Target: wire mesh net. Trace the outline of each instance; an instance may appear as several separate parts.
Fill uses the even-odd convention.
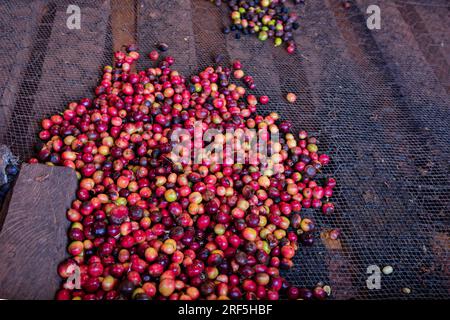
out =
[[[300,14],[300,29],[294,34],[299,50],[293,55],[246,35],[239,40],[221,33],[222,26],[229,22],[227,9],[203,0],[151,1],[53,1],[35,0],[31,1],[1,1],[0,6],[0,142],[6,144],[24,161],[32,155],[40,119],[62,110],[69,102],[91,96],[102,66],[111,63],[116,32],[133,35],[142,53],[148,53],[160,41],[166,42],[176,60],[175,67],[186,75],[212,63],[212,56],[223,54],[225,64],[235,59],[241,60],[247,72],[253,75],[257,86],[256,93],[269,95],[271,103],[263,109],[276,112],[293,121],[296,129],[306,129],[319,138],[321,149],[331,155],[332,163],[324,174],[333,174],[338,180],[337,193],[333,196],[337,209],[335,216],[325,217],[312,210],[304,210],[302,215],[313,217],[322,228],[341,228],[342,236],[337,246],[330,246],[324,241],[317,241],[313,247],[301,249],[295,260],[295,267],[285,274],[290,281],[299,285],[313,286],[320,281],[330,284],[335,298],[379,299],[384,298],[450,298],[449,248],[450,194],[450,78],[449,74],[450,4],[446,0],[410,1],[346,1],[351,4],[346,9],[339,0],[314,0],[295,8]],[[369,290],[366,285],[367,269],[369,265],[392,266],[395,272],[381,277],[381,290]],[[366,9],[373,3],[381,8],[381,30],[368,30]],[[67,28],[68,4],[78,5],[81,10],[81,30]],[[112,23],[116,11],[131,11],[134,17],[133,28]],[[289,105],[283,98],[287,92],[296,92],[299,98],[295,105]],[[141,58],[137,68],[149,66],[151,61]],[[411,294],[405,295],[401,288],[411,288]]]

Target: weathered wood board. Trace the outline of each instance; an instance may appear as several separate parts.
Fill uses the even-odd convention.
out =
[[[10,202],[8,212],[0,234],[0,299],[53,299],[60,282],[57,272],[57,265],[65,257],[67,241],[66,231],[69,223],[66,219],[65,214],[75,195],[77,184],[75,172],[71,169],[63,167],[51,167],[39,164],[24,164],[14,188]]]

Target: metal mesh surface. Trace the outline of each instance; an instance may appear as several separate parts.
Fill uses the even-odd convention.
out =
[[[330,284],[335,298],[343,299],[418,298],[450,298],[450,223],[450,67],[450,4],[447,0],[399,1],[355,0],[347,10],[339,0],[314,0],[296,8],[300,15],[300,28],[294,34],[299,50],[293,55],[246,35],[239,40],[221,33],[221,28],[229,21],[226,7],[218,8],[205,0],[186,0],[166,1],[136,0],[131,8],[127,2],[116,1],[115,7],[108,1],[35,1],[1,1],[0,6],[0,143],[6,143],[24,161],[33,153],[39,119],[62,110],[69,102],[91,95],[102,65],[111,63],[115,29],[135,36],[141,53],[148,53],[161,40],[170,46],[169,53],[176,58],[175,67],[185,75],[211,63],[214,55],[223,54],[225,63],[240,58],[246,71],[254,76],[258,94],[268,94],[272,102],[259,111],[277,111],[294,122],[296,129],[305,129],[319,137],[321,150],[331,154],[332,162],[324,174],[331,174],[338,179],[337,193],[333,196],[338,211],[333,217],[325,217],[313,210],[303,211],[303,215],[313,217],[322,228],[339,227],[342,231],[340,246],[330,247],[320,240],[311,248],[301,249],[297,255],[294,269],[287,273],[288,280],[300,285],[312,286],[321,281]],[[381,290],[368,290],[366,268],[371,264],[393,266],[394,272],[381,278]],[[366,7],[375,3],[381,7],[381,30],[369,31],[366,26]],[[135,18],[133,31],[111,23],[116,7],[124,11],[132,10]],[[81,30],[69,30],[66,25],[68,4],[77,4],[81,9]],[[299,100],[294,106],[284,101],[286,92],[296,92]],[[149,59],[141,58],[138,68],[150,65]],[[404,287],[412,289],[409,296],[401,292]]]

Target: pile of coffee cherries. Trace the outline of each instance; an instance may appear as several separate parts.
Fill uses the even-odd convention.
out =
[[[66,217],[70,222],[68,252],[70,256],[58,266],[58,272],[63,280],[56,299],[96,300],[105,299],[173,300],[222,299],[324,299],[329,292],[321,286],[302,288],[290,285],[280,274],[280,270],[291,269],[296,251],[302,245],[311,245],[313,241],[314,221],[300,214],[302,208],[318,208],[326,215],[334,214],[334,205],[329,201],[336,183],[332,177],[319,184],[318,173],[330,160],[326,154],[319,154],[316,140],[303,131],[297,134],[291,133],[291,124],[280,119],[278,114],[270,113],[264,116],[256,112],[258,105],[269,104],[268,96],[255,97],[247,92],[254,82],[248,80],[239,85],[233,74],[244,77],[241,62],[235,61],[231,67],[208,67],[187,80],[171,67],[175,60],[170,56],[160,58],[154,51],[150,55],[156,66],[133,73],[132,65],[139,57],[136,46],[130,44],[125,52],[115,52],[115,66],[104,66],[102,79],[95,89],[95,98],[71,102],[65,111],[43,120],[39,136],[43,143],[38,155],[29,162],[66,166],[75,169],[79,179],[79,189]],[[233,139],[225,133],[225,129],[254,128],[280,133],[279,142],[269,143],[267,156],[279,164],[277,172],[244,163],[215,163],[212,158],[204,158],[200,164],[174,162],[169,155],[174,146],[170,135],[176,128],[193,132],[195,121],[201,121],[203,130],[214,128],[225,134],[219,134],[221,140]]]
[[[299,28],[298,17],[295,12],[291,12],[289,8],[285,6],[286,0],[252,0],[248,1],[240,0],[210,0],[218,6],[225,2],[230,10],[230,17],[232,21],[230,25],[223,28],[223,33],[228,34],[235,31],[235,38],[240,40],[241,34],[247,35],[252,34],[257,35],[258,39],[262,41],[273,39],[274,46],[280,46],[285,43],[288,53],[292,53],[297,49],[291,33]],[[294,4],[298,4],[303,1],[294,1]]]

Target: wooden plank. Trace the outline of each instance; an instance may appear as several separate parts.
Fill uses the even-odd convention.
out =
[[[21,170],[13,191],[8,212],[0,236],[0,298],[7,299],[52,299],[61,282],[57,273],[57,265],[66,255],[67,237],[66,233],[69,223],[66,219],[65,213],[74,197],[77,187],[77,180],[74,170],[63,167],[53,167],[37,164],[24,164]]]
[[[135,0],[113,0],[111,3],[111,21],[113,41],[113,51],[115,52],[123,49],[123,47],[127,45],[136,43],[136,12],[137,8]],[[130,69],[134,72],[136,69],[134,63]]]

